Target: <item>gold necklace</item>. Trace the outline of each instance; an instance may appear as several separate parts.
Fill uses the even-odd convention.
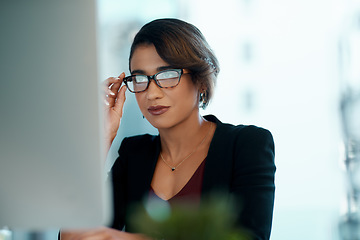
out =
[[[167,166],[171,168],[172,171],[174,171],[187,159],[191,157],[189,156],[193,156],[191,155],[197,151],[197,150],[203,143],[209,134],[213,124],[212,123],[211,121],[210,124],[209,129],[207,133],[199,145],[187,156],[177,165],[175,166],[171,166],[164,158],[161,152],[160,151],[160,156],[162,160]]]

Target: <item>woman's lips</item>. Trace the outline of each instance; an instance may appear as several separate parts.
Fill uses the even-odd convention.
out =
[[[166,112],[169,108],[170,107],[164,106],[159,105],[157,106],[151,106],[148,108],[148,112],[153,115],[160,115]]]

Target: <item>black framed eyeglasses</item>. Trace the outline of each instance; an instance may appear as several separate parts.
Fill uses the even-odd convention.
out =
[[[179,84],[181,76],[183,73],[183,69],[169,69],[158,72],[154,75],[150,76],[144,75],[132,75],[124,78],[124,81],[129,91],[133,93],[137,93],[145,91],[149,86],[151,79],[153,79],[157,85],[161,88],[171,88],[176,86]]]

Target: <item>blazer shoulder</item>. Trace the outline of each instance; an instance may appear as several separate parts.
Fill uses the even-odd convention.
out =
[[[272,139],[273,138],[271,132],[267,129],[253,125],[237,125],[239,126],[235,126],[236,131],[235,129],[234,131],[237,135],[248,138],[256,138],[254,139],[268,138]]]
[[[236,125],[225,123],[220,123],[218,125],[220,132],[222,132],[228,136],[233,136],[237,138],[253,139],[253,138],[257,139],[266,138],[271,138],[272,140],[272,135],[270,131],[267,129],[258,126],[252,125],[247,125],[239,124],[241,125]]]
[[[135,148],[138,149],[140,145],[141,146],[143,150],[149,147],[153,146],[153,144],[157,144],[158,138],[158,136],[154,135],[146,134],[142,134],[144,135],[138,135],[134,136],[126,137],[122,140],[119,150],[119,153],[125,150],[125,147],[127,150],[125,151],[128,151]]]
[[[236,125],[228,123],[224,123],[222,122],[213,115],[208,115],[204,116],[206,120],[213,122],[217,125],[217,129],[221,134],[225,134],[228,136],[235,135],[244,136],[248,137],[249,135],[260,136],[272,136],[271,132],[268,130],[264,128],[253,125],[246,125],[242,124]]]
[[[147,134],[143,134],[141,135],[137,135],[123,138],[123,142],[126,141],[126,142],[132,144],[130,143],[135,143],[150,142],[148,143],[152,142],[156,141],[156,140],[158,136],[154,135]]]
[[[240,145],[245,146],[249,144],[257,146],[264,144],[269,144],[273,146],[274,145],[273,141],[273,137],[270,131],[264,128],[253,125],[246,125],[242,124],[236,125],[228,123],[224,123],[219,120],[213,115],[208,115],[204,117],[207,120],[215,123],[217,127],[215,133],[213,140],[214,146],[216,149],[218,145],[219,146],[224,149],[224,148],[229,149],[229,148],[233,149],[233,145],[238,146]]]
[[[274,140],[271,132],[268,130],[264,128],[253,125],[242,125],[238,126],[235,126],[232,132],[235,136],[234,135],[235,145],[238,147],[242,147],[237,150],[244,149],[246,150],[244,151],[250,151],[248,150],[252,149],[257,152],[267,149],[274,155]]]

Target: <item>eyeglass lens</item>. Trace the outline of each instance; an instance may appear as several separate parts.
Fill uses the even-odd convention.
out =
[[[165,88],[173,87],[177,85],[179,81],[180,77],[180,71],[174,70],[165,70],[154,75],[154,78],[159,86]],[[130,76],[127,80],[127,86],[131,92],[140,92],[146,90],[148,86],[149,81],[149,77],[145,75],[133,75],[135,76]]]

